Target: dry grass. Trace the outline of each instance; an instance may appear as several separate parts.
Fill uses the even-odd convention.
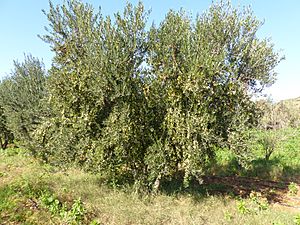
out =
[[[101,183],[101,177],[96,175],[88,174],[80,170],[72,169],[62,172],[56,170],[49,166],[42,165],[27,155],[21,154],[9,155],[2,152],[0,155],[0,169],[1,173],[0,182],[0,193],[4,187],[8,187],[16,183],[21,183],[25,181],[38,189],[50,189],[61,201],[70,202],[74,199],[81,197],[90,219],[94,218],[100,224],[178,224],[182,225],[189,224],[209,224],[213,225],[228,224],[232,225],[237,224],[267,224],[285,224],[287,225],[294,224],[294,217],[298,212],[294,210],[289,210],[280,206],[269,205],[267,210],[259,210],[257,205],[250,199],[239,200],[235,197],[212,195],[201,195],[184,193],[171,195],[161,194],[153,196],[147,195],[142,198],[128,189],[111,189]],[[45,224],[45,220],[49,224],[62,224],[62,221],[40,207],[39,209],[27,209],[23,219],[26,223],[18,222],[10,224]],[[11,199],[24,205],[28,201],[28,195],[21,196],[18,194],[14,194]],[[3,206],[1,211],[1,199],[0,201],[0,216],[6,215]],[[0,217],[0,224],[3,224],[4,219]],[[242,211],[244,203],[246,210]]]

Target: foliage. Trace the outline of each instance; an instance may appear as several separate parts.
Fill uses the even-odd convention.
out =
[[[259,125],[262,128],[270,130],[271,129],[277,129],[289,127],[293,127],[295,128],[299,126],[300,122],[300,111],[299,98],[297,98],[295,99],[284,100],[276,103],[274,101],[273,103],[271,99],[261,100],[257,101],[257,104],[260,109],[263,113],[263,116],[261,117]]]
[[[39,198],[43,206],[49,210],[53,215],[58,215],[65,221],[69,224],[73,224],[75,223],[77,224],[83,221],[86,211],[80,198],[76,200],[75,200],[70,209],[68,209],[66,204],[65,203],[61,203],[56,197],[51,194],[47,192],[43,192]]]
[[[47,115],[47,103],[42,101],[46,95],[46,74],[43,63],[30,55],[25,57],[24,63],[14,62],[14,68],[10,76],[3,80],[0,85],[0,103],[4,111],[4,114],[7,120],[7,127],[13,134],[17,140],[18,140],[24,145],[30,146],[32,138],[32,133],[41,123],[42,118]]]
[[[251,137],[247,144],[249,149],[251,149],[249,160],[246,167],[242,167],[239,165],[237,155],[227,149],[217,149],[216,154],[216,161],[212,161],[209,170],[209,174],[218,174],[222,176],[229,176],[236,175],[248,177],[253,177],[270,180],[282,180],[293,181],[299,172],[300,166],[300,160],[299,156],[300,146],[300,130],[295,128],[284,128],[276,130],[265,130],[255,129],[250,132]],[[261,142],[270,135],[274,143],[275,147],[271,153],[268,160],[266,160],[266,154],[267,152]]]
[[[281,143],[283,143],[289,139],[291,139],[297,137],[298,133],[296,129],[279,129],[275,130],[257,130],[256,135],[256,137],[252,140],[262,147],[262,149],[264,152],[264,156],[265,160],[269,160],[274,151],[278,150]]]
[[[281,141],[278,136],[278,133],[277,133],[273,131],[267,131],[263,133],[262,133],[258,141],[258,143],[262,145],[264,152],[265,160],[269,160],[271,155],[275,150],[280,142]]]
[[[148,32],[146,26],[148,14],[141,3],[134,7],[129,2],[122,13],[116,13],[112,20],[109,16],[104,18],[100,12],[95,12],[91,6],[77,1],[67,1],[65,5],[55,7],[51,2],[50,11],[45,13],[49,21],[48,33],[41,38],[50,45],[55,54],[49,78],[49,91],[50,101],[54,116],[45,120],[34,133],[36,148],[42,149],[40,153],[45,160],[62,164],[74,162],[86,168],[102,172],[108,175],[114,183],[125,176],[127,181],[132,180],[137,187],[145,187],[157,189],[163,177],[171,177],[182,171],[184,175],[184,184],[188,186],[192,177],[200,178],[214,157],[216,148],[227,146],[239,156],[241,162],[247,155],[247,130],[257,124],[256,104],[251,100],[252,93],[259,93],[264,87],[273,83],[275,76],[274,69],[281,59],[268,40],[259,40],[255,34],[261,25],[250,9],[233,9],[228,2],[214,3],[210,9],[194,21],[183,11],[170,11],[158,27],[153,25]]]
[[[237,206],[238,212],[242,214],[256,214],[260,212],[268,209],[269,205],[267,199],[262,197],[261,194],[262,193],[255,192],[251,192],[248,200],[241,199],[238,203]]]
[[[61,211],[65,212],[64,208],[66,207],[62,207],[60,201],[50,194],[48,193],[44,193],[40,196],[40,200],[43,206],[47,208],[53,214],[57,214]]]
[[[296,183],[292,182],[288,185],[288,191],[290,195],[296,195],[298,191],[298,187]]]
[[[188,180],[191,175],[198,177],[202,174],[208,162],[214,157],[215,148],[229,146],[237,155],[242,156],[247,152],[246,137],[248,128],[256,125],[256,108],[250,97],[250,92],[259,92],[263,87],[272,83],[274,76],[273,68],[279,61],[278,55],[272,51],[272,47],[267,40],[259,41],[256,36],[256,32],[261,23],[255,19],[249,10],[241,11],[234,9],[227,3],[213,4],[209,11],[198,17],[194,23],[183,11],[178,12],[170,11],[157,29],[154,25],[150,30],[149,53],[147,61],[150,66],[149,76],[153,79],[151,86],[153,95],[160,94],[154,97],[162,106],[164,114],[157,138],[159,143],[155,148],[161,150],[154,154],[150,154],[155,165],[149,165],[165,175],[171,174],[180,169],[185,170],[185,179]],[[267,63],[259,60],[269,58]]]
[[[183,174],[183,185],[188,187],[193,179],[202,182],[201,177],[207,170],[215,156],[218,148],[229,149],[237,156],[240,165],[244,165],[249,157],[249,141],[251,137],[251,129],[258,124],[257,104],[251,101],[253,94],[259,94],[264,88],[274,82],[276,73],[274,69],[281,59],[269,39],[259,40],[256,34],[262,23],[257,20],[250,9],[234,9],[229,2],[214,3],[208,11],[199,16],[194,20],[184,11],[170,11],[158,26],[154,25],[147,29],[147,18],[149,14],[140,1],[136,6],[128,3],[123,11],[115,14],[113,18],[102,16],[101,11],[95,11],[90,4],[84,4],[78,0],[70,0],[61,5],[54,6],[50,1],[50,11],[45,13],[49,22],[47,33],[41,37],[51,48],[55,55],[47,77],[43,64],[37,59],[31,56],[25,57],[24,63],[15,62],[15,67],[10,77],[6,78],[0,85],[0,99],[7,121],[7,126],[21,143],[27,145],[35,155],[47,162],[62,166],[75,163],[83,168],[104,174],[113,185],[118,185],[124,181],[135,185],[137,191],[159,189],[161,180],[171,178]]]
[[[300,215],[296,215],[298,216],[295,216],[294,221],[296,225],[299,225],[300,223]]]
[[[250,209],[246,206],[246,202],[244,200],[240,200],[237,205],[237,206],[239,213],[244,214],[250,213]]]
[[[143,106],[145,99],[143,95],[141,67],[145,53],[146,35],[144,31],[146,14],[141,3],[136,8],[129,4],[123,14],[119,13],[115,15],[115,23],[108,17],[104,19],[99,12],[94,14],[92,7],[76,1],[69,1],[68,5],[55,8],[51,3],[51,10],[47,15],[50,25],[49,35],[42,36],[44,40],[50,43],[55,52],[54,65],[50,71],[49,90],[53,109],[57,112],[57,116],[51,119],[36,133],[41,143],[40,147],[45,149],[47,155],[60,156],[58,161],[73,162],[100,170],[104,170],[113,174],[118,172],[120,167],[125,167],[132,171],[133,176],[139,176],[143,167],[143,159],[149,140],[147,136],[149,127],[145,118],[147,114]]]
[[[3,107],[0,104],[0,146],[2,149],[6,149],[9,143],[11,143],[13,140],[13,136],[12,132],[8,129],[7,125],[7,121],[6,117],[4,113]]]
[[[249,197],[253,204],[254,203],[256,205],[255,210],[258,211],[267,210],[269,206],[268,202],[266,198],[262,197],[261,193],[257,192],[251,192]]]

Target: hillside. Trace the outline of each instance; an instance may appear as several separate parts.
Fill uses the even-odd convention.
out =
[[[300,97],[296,97],[298,98],[294,98],[280,101],[279,104],[282,103],[287,105],[287,106],[291,107],[300,111]]]

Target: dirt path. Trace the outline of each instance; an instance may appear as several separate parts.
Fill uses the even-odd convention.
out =
[[[290,182],[280,182],[264,180],[254,178],[234,176],[218,177],[220,176],[206,176],[202,179],[204,179],[204,185],[220,185],[224,187],[216,192],[223,193],[232,193],[237,196],[243,197],[244,198],[249,196],[251,192],[256,192],[261,193],[262,196],[267,198],[268,202],[272,204],[277,205],[288,208],[298,210],[300,211],[300,195],[299,186],[300,182],[294,182],[295,186],[298,190],[298,193],[291,194],[289,188]]]

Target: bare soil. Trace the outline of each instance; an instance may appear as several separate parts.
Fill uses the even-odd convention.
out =
[[[217,176],[203,176],[204,185],[218,185],[224,187],[213,191],[214,192],[218,192],[221,194],[225,194],[232,193],[236,196],[241,196],[239,197],[245,198],[249,197],[251,192],[256,192],[261,194],[261,196],[266,198],[272,204],[282,207],[288,208],[292,210],[300,211],[300,193],[299,189],[300,185],[300,181],[292,181],[296,184],[298,191],[296,194],[291,194],[289,190],[289,186],[290,182],[278,181],[272,181],[259,179],[255,178],[235,176],[227,176],[223,177]]]

